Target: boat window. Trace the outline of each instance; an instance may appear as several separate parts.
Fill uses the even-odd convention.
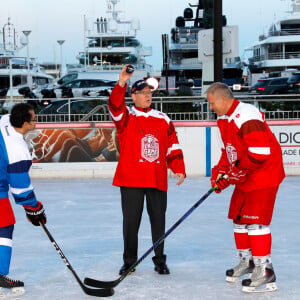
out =
[[[136,39],[132,39],[134,38],[126,40],[125,45],[126,46],[132,47],[136,47],[140,46],[140,42]]]
[[[9,76],[0,76],[0,87],[1,89],[5,88],[9,88]]]
[[[12,79],[13,86],[17,86],[19,85],[26,84],[27,82],[27,78],[26,76],[22,76],[18,75],[19,76],[13,76]],[[9,76],[0,76],[0,88],[9,88],[10,84],[10,80]]]

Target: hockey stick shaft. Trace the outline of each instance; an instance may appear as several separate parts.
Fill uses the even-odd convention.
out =
[[[130,274],[136,266],[137,266],[156,248],[166,239],[168,235],[178,227],[195,209],[213,192],[214,192],[217,187],[213,188],[212,188],[195,203],[177,222],[171,227],[167,230],[165,234],[158,239],[136,262],[122,275],[117,279],[113,281],[101,281],[86,277],[84,280],[84,283],[90,286],[104,288],[112,288],[116,286]]]
[[[42,227],[49,239],[60,256],[77,281],[80,286],[85,293],[92,296],[102,297],[106,297],[111,296],[114,294],[114,290],[110,288],[107,288],[93,289],[85,286],[79,277],[62,251],[47,228],[46,225],[41,222],[39,222],[41,227]]]

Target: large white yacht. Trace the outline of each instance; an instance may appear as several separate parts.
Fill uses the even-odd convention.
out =
[[[268,32],[259,36],[259,40],[247,49],[252,51],[252,55],[249,59],[249,66],[248,66],[252,80],[250,83],[254,83],[256,79],[262,76],[268,77],[285,75],[290,70],[300,69],[300,0],[290,0],[292,9],[288,15],[270,26]]]
[[[121,68],[126,64],[130,64],[134,66],[135,70],[132,81],[136,78],[141,78],[151,75],[152,71],[152,67],[146,63],[145,57],[152,55],[152,47],[143,47],[141,43],[136,36],[140,27],[138,19],[127,20],[121,19],[121,11],[117,10],[117,5],[120,0],[107,0],[107,16],[101,16],[91,22],[85,18],[84,32],[86,44],[84,51],[79,53],[78,57],[79,61],[84,67],[85,71],[98,71],[103,73],[103,80],[107,77],[111,79],[111,75],[115,73],[115,80],[117,80]]]
[[[170,39],[166,41],[167,47],[163,45],[164,53],[164,65],[163,76],[168,72],[169,80],[171,86],[175,84],[177,88],[186,83],[192,82],[195,87],[201,87],[203,66],[203,61],[200,55],[202,43],[199,38],[204,30],[213,30],[213,1],[207,1],[197,0],[195,5],[189,3],[189,7],[185,8],[183,12],[183,16],[177,16],[175,23],[175,27],[171,29],[171,34]],[[223,55],[223,81],[230,86],[237,83],[242,83],[243,65],[238,55],[228,58]],[[230,26],[230,32],[234,32],[234,43],[236,45],[232,48],[238,49],[238,26]],[[223,38],[226,31],[227,25],[226,17],[223,15]],[[168,69],[164,68],[167,64]],[[210,57],[213,61],[213,56]]]
[[[0,38],[0,92],[2,97],[22,97],[18,90],[22,87],[28,87],[28,90],[34,90],[49,83],[53,82],[54,78],[44,72],[44,70],[36,63],[35,59],[29,57],[19,56],[20,50],[27,46],[28,41],[24,35],[21,41],[21,46],[19,46],[18,39],[18,34],[16,31],[14,26],[8,18],[8,22],[3,26]],[[25,31],[28,35],[31,31]]]

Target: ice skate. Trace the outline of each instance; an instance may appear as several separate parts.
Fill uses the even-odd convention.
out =
[[[16,280],[11,279],[4,275],[0,275],[0,298],[5,298],[19,296],[25,293],[24,284],[22,281]]]
[[[254,264],[253,260],[251,260],[243,258],[244,259],[241,259],[238,265],[233,268],[226,271],[226,281],[229,282],[237,282],[239,278],[240,277],[244,275],[252,272],[254,268]]]
[[[276,281],[276,277],[273,269],[272,264],[264,264],[256,266],[255,266],[254,270],[250,279],[244,279],[242,282],[242,290],[249,293],[256,292],[266,292],[275,291],[277,290],[277,286],[275,282]]]

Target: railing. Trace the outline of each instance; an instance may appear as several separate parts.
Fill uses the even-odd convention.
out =
[[[300,53],[299,51],[297,52],[282,52],[270,53],[261,55],[257,55],[253,57],[253,61],[257,62],[260,61],[270,60],[287,59],[300,59]]]
[[[300,29],[298,28],[284,28],[279,31],[278,30],[270,31],[269,34],[271,36],[278,36],[295,35],[300,35]]]
[[[205,121],[216,120],[216,114],[209,110],[209,106],[205,97],[199,96],[192,96],[182,97],[178,96],[176,97],[153,97],[152,102],[152,107],[167,114],[173,121]],[[275,120],[300,119],[300,95],[249,95],[245,94],[241,95],[237,94],[234,96],[240,101],[253,104],[262,111],[263,111],[267,120]],[[71,103],[75,100],[83,100],[78,98],[73,98],[68,101],[69,109],[68,108],[69,113],[63,114],[40,114],[36,112],[38,123],[45,123],[68,122],[81,122],[85,121],[92,122],[111,122],[111,118],[109,113],[107,104],[97,106],[91,111],[88,114],[72,113]],[[131,98],[126,98],[126,105],[132,105],[132,101]],[[35,100],[29,99],[18,99],[18,101],[27,101],[30,102]],[[95,98],[96,99],[88,99],[88,101],[99,100]],[[58,99],[51,99],[54,101]]]

